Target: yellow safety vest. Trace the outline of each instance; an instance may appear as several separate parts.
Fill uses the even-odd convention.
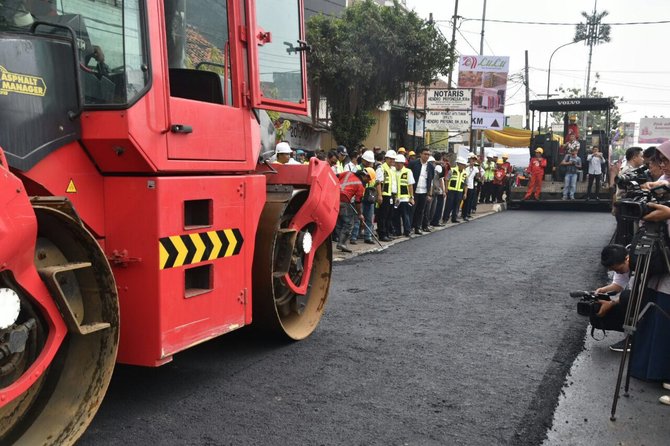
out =
[[[457,191],[461,192],[464,190],[464,186],[467,178],[467,174],[465,170],[459,171],[458,167],[453,167],[450,171],[451,173],[448,184],[448,191]]]
[[[409,186],[408,179],[410,170],[404,166],[401,170],[397,172],[398,186],[398,194],[397,196],[399,199],[404,198],[410,198],[411,196],[409,192]]]
[[[392,196],[392,185],[394,180],[394,176],[392,173],[391,167],[388,164],[384,163],[381,165],[384,173],[384,179],[382,185],[382,196]]]

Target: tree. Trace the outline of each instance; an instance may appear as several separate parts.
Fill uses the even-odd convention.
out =
[[[445,38],[433,24],[420,18],[413,12],[406,12],[394,0],[394,5],[389,7],[380,6],[371,0],[357,1],[345,10],[342,18],[333,18],[320,15],[312,17],[307,24],[307,37],[314,50],[308,57],[308,69],[312,103],[312,115],[316,116],[316,109],[322,96],[327,98],[331,114],[331,129],[337,142],[348,147],[354,147],[366,137],[374,122],[372,112],[386,101],[396,99],[413,84],[427,85],[440,74],[447,74],[451,60],[448,43]]]
[[[576,112],[571,114],[577,115],[577,122],[581,123],[585,122],[587,127],[594,129],[610,131],[612,129],[606,129],[606,111],[588,111],[586,112]],[[565,88],[561,86],[555,90],[557,92],[557,96],[567,98],[573,98],[586,97],[580,88]],[[610,124],[611,128],[617,128],[621,117],[616,102],[610,113]],[[555,112],[551,114],[553,124],[563,124],[564,112]],[[593,98],[601,98],[606,96],[594,86],[590,90],[587,96]],[[600,77],[599,73],[595,73],[596,83]],[[617,101],[624,101],[623,97],[616,97]],[[586,114],[586,121],[584,121],[584,114]]]

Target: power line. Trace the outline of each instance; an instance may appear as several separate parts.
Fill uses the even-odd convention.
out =
[[[470,47],[471,48],[472,48],[475,53],[475,54],[479,54],[479,52],[467,39],[461,32],[458,28],[457,31],[465,41]]]
[[[501,20],[491,19],[486,19],[486,22],[502,23],[507,24],[537,25],[564,26],[574,26],[579,25],[579,23],[565,22],[552,22],[530,21]],[[659,21],[652,21],[630,22],[624,22],[602,23],[604,25],[617,26],[640,25],[647,25],[666,24],[670,23],[670,20],[663,20]],[[481,18],[465,18],[464,16],[463,21],[481,21]],[[446,20],[438,20],[435,22],[450,22]]]

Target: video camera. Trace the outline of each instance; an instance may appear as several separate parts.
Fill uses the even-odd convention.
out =
[[[620,216],[625,219],[639,220],[652,211],[647,203],[654,203],[668,206],[670,203],[668,192],[670,192],[670,188],[665,185],[660,186],[647,190],[643,190],[638,185],[636,189],[627,190],[622,200],[615,204],[619,209]]]
[[[616,177],[616,185],[621,189],[626,191],[633,190],[639,190],[641,185],[651,180],[649,169],[644,165],[628,171]]]
[[[574,291],[569,293],[571,297],[577,297],[581,299],[577,303],[577,311],[579,315],[591,317],[595,317],[601,307],[600,300],[610,301],[610,295],[603,293],[599,293],[584,291]]]

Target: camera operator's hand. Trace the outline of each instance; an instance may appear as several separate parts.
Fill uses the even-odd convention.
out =
[[[604,315],[612,309],[612,307],[616,305],[615,301],[600,300],[598,301],[601,305],[600,308],[596,316],[601,317],[606,316]]]
[[[662,205],[655,203],[648,203],[647,205],[649,209],[653,210],[648,214],[643,217],[643,220],[647,221],[656,222],[662,221],[670,219],[670,207]]]
[[[660,180],[652,182],[647,182],[640,185],[640,188],[644,190],[649,190],[656,187],[666,185],[670,185],[670,183],[668,183],[668,181],[663,180]]]

